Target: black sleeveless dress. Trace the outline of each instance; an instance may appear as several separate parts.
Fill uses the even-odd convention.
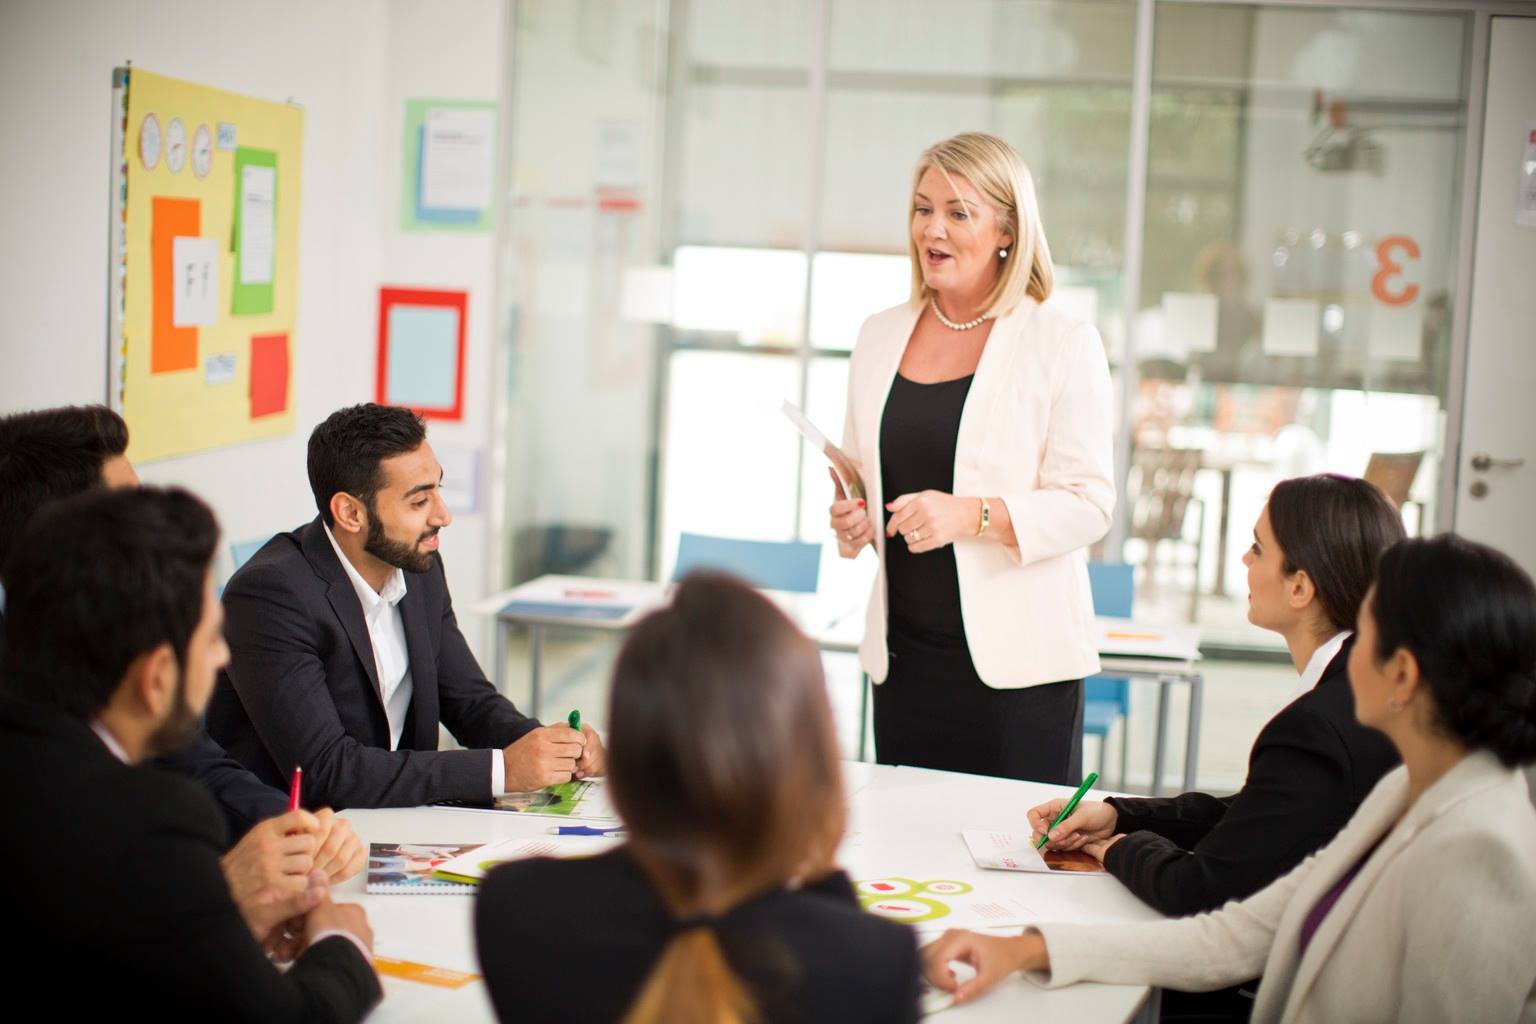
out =
[[[1081,777],[1083,690],[1081,679],[1016,689],[994,689],[981,681],[970,656],[962,618],[960,588],[953,545],[920,554],[911,554],[903,537],[886,539],[885,568],[887,590],[889,673],[885,683],[874,687],[874,723],[877,759],[881,762],[1076,785]],[[955,453],[960,421],[974,376],[929,384],[917,383],[897,374],[887,399],[879,439],[883,495],[886,503],[903,494],[930,489],[953,494]]]

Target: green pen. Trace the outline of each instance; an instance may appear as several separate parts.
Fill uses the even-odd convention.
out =
[[[1050,831],[1054,829],[1073,812],[1081,799],[1097,780],[1098,776],[1097,772],[1090,772],[1061,812],[1042,836],[1035,846],[1037,850],[1043,847],[1048,840]]]
[[[581,732],[581,715],[579,709],[573,709],[568,716],[568,723],[571,729]]]

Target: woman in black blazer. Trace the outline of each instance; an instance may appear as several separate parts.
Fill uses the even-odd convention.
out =
[[[832,865],[846,816],[837,749],[818,651],[765,597],[721,575],[693,574],[680,583],[670,606],[650,615],[632,631],[616,663],[609,716],[608,784],[629,841],[609,854],[578,860],[539,859],[510,863],[490,872],[479,894],[474,920],[481,966],[499,1017],[506,1022],[619,1021],[640,1024],[707,1022],[898,1022],[918,1019],[919,964],[913,932],[861,911],[847,876]],[[580,961],[583,985],[568,986],[572,961]]]
[[[1253,544],[1243,557],[1248,569],[1250,622],[1282,635],[1306,690],[1263,727],[1251,752],[1247,779],[1239,793],[1222,798],[1200,793],[1149,799],[1113,797],[1103,802],[1081,802],[1076,812],[1053,831],[1049,847],[1089,851],[1146,903],[1168,915],[1190,915],[1248,896],[1281,875],[1336,835],[1372,787],[1398,760],[1388,741],[1356,722],[1346,669],[1355,619],[1382,551],[1405,536],[1398,512],[1380,490],[1364,480],[1328,474],[1286,480],[1275,487],[1255,526]],[[1028,812],[1036,838],[1047,829],[1065,801],[1051,801]]]
[[[1082,801],[1075,813],[1051,832],[1050,847],[1088,851],[1144,902],[1163,913],[1178,916],[1196,914],[1251,895],[1289,871],[1339,832],[1374,786],[1400,760],[1389,741],[1358,723],[1346,672],[1355,621],[1382,552],[1405,535],[1398,511],[1377,487],[1361,479],[1325,474],[1283,481],[1275,487],[1254,528],[1254,542],[1243,557],[1248,572],[1250,621],[1283,636],[1305,690],[1262,729],[1251,751],[1247,779],[1238,794],[1221,797],[1197,792],[1152,799],[1112,797],[1102,802]],[[1065,803],[1054,799],[1027,814],[1036,837],[1045,832]],[[1189,1008],[1207,1012],[1223,1000],[1205,995]],[[1174,996],[1165,1001],[1165,1013],[1178,1014],[1189,1000]]]

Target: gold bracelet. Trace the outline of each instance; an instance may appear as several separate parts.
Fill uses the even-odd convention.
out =
[[[981,504],[980,509],[979,525],[975,536],[981,536],[985,534],[990,524],[990,505],[987,498],[983,497],[979,499]]]

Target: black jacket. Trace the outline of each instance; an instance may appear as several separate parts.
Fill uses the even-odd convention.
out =
[[[570,860],[537,859],[514,862],[492,870],[482,886],[475,908],[475,925],[481,969],[500,1020],[525,1024],[622,1020],[675,930],[671,918],[639,867],[623,847],[600,856]],[[829,1024],[897,1024],[918,1019],[919,960],[912,930],[861,911],[846,875],[838,871],[818,884],[793,891],[776,891],[732,909],[714,928],[730,966],[752,994],[766,1024],[825,1022]],[[553,983],[568,974],[573,950],[582,963],[583,983],[573,986]]]
[[[306,806],[363,807],[411,806],[449,800],[489,801],[491,794],[490,749],[502,749],[540,724],[522,714],[486,679],[457,626],[440,557],[434,555],[430,572],[407,575],[407,592],[398,605],[406,637],[413,695],[400,749],[391,749],[388,721],[378,693],[376,664],[361,604],[318,518],[296,531],[276,535],[231,577],[223,596],[231,661],[219,680],[207,714],[208,731],[234,756],[268,784],[284,788],[295,764],[303,767]],[[439,721],[466,747],[480,749],[437,751]]]
[[[218,802],[229,827],[232,838],[236,840],[259,821],[286,812],[288,801],[285,793],[267,785],[234,759],[201,726],[184,751],[156,760],[156,764],[194,779],[205,786]],[[0,610],[0,655],[3,655],[4,633],[4,615]]]
[[[1229,900],[1245,898],[1283,875],[1336,835],[1382,776],[1400,761],[1393,745],[1380,733],[1363,727],[1356,720],[1346,664],[1354,641],[1351,637],[1327,666],[1316,686],[1281,710],[1260,733],[1251,752],[1247,779],[1241,791],[1227,798],[1191,792],[1170,798],[1109,798],[1118,813],[1117,830],[1128,834],[1109,849],[1104,866],[1144,902],[1167,915],[1188,915],[1214,909]]]
[[[12,987],[35,996],[50,1017],[63,1020],[132,1019],[276,1022],[322,1021],[340,1024],[360,1020],[382,993],[371,965],[348,939],[336,936],[316,944],[285,974],[268,962],[232,901],[218,862],[226,841],[225,826],[212,800],[199,785],[153,766],[130,767],[121,763],[83,723],[54,711],[0,696],[0,844],[11,853],[8,920],[0,946]]]

